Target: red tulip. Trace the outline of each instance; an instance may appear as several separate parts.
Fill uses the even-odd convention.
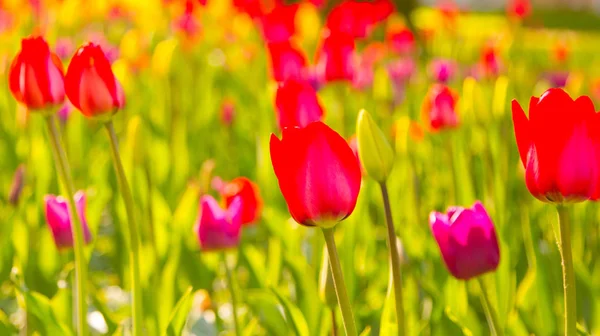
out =
[[[284,128],[281,140],[272,134],[270,141],[270,150],[273,167],[278,180],[281,191],[287,203],[292,217],[301,225],[328,227],[345,218],[351,214],[355,207],[361,183],[361,174],[360,167],[356,158],[348,144],[341,136],[322,122],[318,121],[310,124],[304,128]]]
[[[393,4],[388,0],[378,0],[373,2],[353,1],[343,1],[331,11],[327,18],[326,26],[333,35],[339,33],[349,35],[355,38],[364,38],[368,36],[373,26],[387,18],[393,11]]]
[[[269,43],[268,47],[270,55],[272,75],[275,81],[281,82],[291,78],[297,79],[302,78],[307,61],[305,55],[294,45],[289,41],[282,41],[284,42]]]
[[[598,197],[597,190],[600,185],[600,120],[589,97],[583,95],[574,101],[563,89],[549,89],[540,98],[532,97],[529,106],[529,120],[525,115],[524,111],[515,99],[512,103],[512,112],[516,139],[521,159],[526,171],[526,185],[533,196],[543,201],[556,203],[581,201]]]
[[[12,94],[17,101],[23,104],[32,110],[39,109],[43,109],[62,104],[65,94],[63,68],[58,56],[51,52],[47,43],[42,37],[30,37],[21,40],[21,49],[14,59],[10,67],[9,76],[9,87]]]
[[[454,91],[442,84],[433,84],[429,90],[425,98],[422,109],[423,119],[428,122],[431,129],[435,131],[449,128],[453,128],[457,126],[459,122],[456,110],[456,104],[458,97]]]
[[[247,178],[245,177],[238,177],[223,185],[221,192],[227,206],[231,206],[236,199],[240,197],[241,203],[241,220],[242,224],[253,224],[260,216],[262,211],[263,203],[262,199],[260,195],[258,186]]]
[[[311,122],[320,120],[323,116],[323,111],[315,90],[308,82],[291,79],[281,83],[277,90],[275,103],[277,111],[277,118],[280,130],[289,127],[305,127]]]
[[[263,9],[261,4],[261,0],[233,0],[232,3],[235,8],[239,11],[248,14],[252,18],[260,17],[263,13]]]
[[[531,5],[529,0],[510,0],[507,5],[507,11],[509,16],[514,17],[519,19],[523,19],[529,15],[531,11]]]
[[[487,44],[482,50],[480,58],[480,70],[484,76],[495,77],[499,74],[502,67],[502,63],[496,47],[491,44]]]
[[[411,53],[415,50],[416,46],[416,42],[415,37],[412,31],[406,27],[402,27],[402,28],[388,32],[387,36],[387,40],[390,47],[394,52],[401,54],[407,54]]]
[[[332,34],[324,40],[318,55],[318,62],[324,69],[325,80],[329,82],[334,81],[342,80],[352,81],[354,74],[354,59],[355,43],[353,39],[350,35],[338,33],[339,34]]]
[[[265,41],[270,42],[281,42],[289,40],[295,34],[295,17],[300,5],[296,4],[290,5],[276,4],[273,10],[260,17],[260,23]]]
[[[66,93],[71,103],[83,113],[87,117],[98,117],[105,118],[117,112],[117,110],[123,107],[125,102],[123,89],[113,73],[109,62],[101,48],[93,43],[88,43],[77,50],[69,65],[65,79],[65,85]]]
[[[222,209],[214,198],[210,195],[206,195],[201,198],[200,213],[196,229],[201,248],[202,250],[207,251],[221,250],[231,248],[237,246],[239,242],[241,229],[241,200],[237,199],[226,209]]]
[[[438,244],[444,261],[451,274],[458,279],[467,280],[495,270],[500,262],[500,251],[495,229],[492,221],[482,204],[478,200],[472,208],[450,207],[446,214],[435,212],[430,213],[429,221],[434,236]]]

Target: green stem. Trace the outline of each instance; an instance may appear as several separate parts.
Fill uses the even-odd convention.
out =
[[[477,278],[480,288],[481,300],[486,316],[490,330],[491,334],[494,336],[503,336],[503,330],[499,322],[496,312],[493,307],[489,298],[488,293],[483,277],[479,276]]]
[[[388,191],[386,183],[382,182],[380,184],[384,206],[387,230],[388,234],[387,237],[389,248],[394,287],[396,310],[398,329],[398,335],[405,335],[406,332],[405,327],[403,302],[402,285],[400,258],[398,251],[397,239],[395,234],[395,230],[392,215]]]
[[[342,319],[347,336],[357,336],[357,330],[355,324],[351,306],[341,268],[340,262],[334,237],[334,228],[323,228],[322,230],[324,235],[327,247],[334,284],[338,301],[342,314]]]
[[[226,272],[227,284],[230,291],[233,317],[235,332],[235,336],[239,336],[241,335],[240,331],[240,327],[238,318],[237,307],[237,297],[236,292],[234,287],[234,283],[232,275],[232,271],[229,266],[227,258],[226,252],[223,252],[222,255],[223,262]]]
[[[60,140],[60,136],[55,123],[55,117],[52,115],[46,117],[46,122],[48,129],[52,150],[56,163],[59,176],[66,191],[66,197],[70,214],[75,256],[75,285],[76,291],[75,295],[76,305],[76,327],[78,335],[87,335],[87,314],[86,291],[85,287],[87,276],[87,265],[85,260],[84,243],[83,227],[81,219],[77,212],[74,197],[74,185],[71,174],[70,166],[65,152]]]
[[[110,139],[111,150],[114,166],[117,174],[119,186],[122,194],[126,209],[129,225],[128,229],[130,244],[130,263],[132,283],[132,310],[133,320],[132,335],[137,336],[143,334],[142,327],[143,320],[142,299],[142,292],[140,276],[139,259],[140,241],[138,229],[135,219],[135,211],[133,199],[121,160],[118,147],[118,142],[112,121],[108,121],[105,125]]]
[[[459,190],[459,183],[458,179],[455,159],[454,154],[455,156],[452,140],[453,142],[452,134],[448,134],[442,139],[446,144],[446,148],[448,155],[449,159],[450,171],[452,175],[453,188],[454,198],[454,204],[461,204],[461,196]]]
[[[576,287],[573,267],[571,243],[570,224],[569,209],[563,205],[558,205],[557,208],[559,218],[560,234],[560,238],[558,242],[559,249],[562,261],[563,282],[564,294],[565,318],[565,335],[570,336],[577,335],[576,324],[576,320],[577,316],[576,311]]]

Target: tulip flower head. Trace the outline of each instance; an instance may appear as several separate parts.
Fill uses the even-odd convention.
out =
[[[388,0],[362,1],[350,0],[348,1],[343,1],[334,7],[327,17],[326,26],[331,33],[339,33],[348,35],[354,38],[363,38],[367,37],[374,26],[388,17],[393,11],[393,4]]]
[[[257,185],[245,177],[238,177],[229,182],[224,184],[220,190],[226,205],[229,207],[239,198],[241,202],[241,223],[244,225],[255,223],[260,217],[262,212],[263,202]]]
[[[395,52],[401,55],[412,54],[416,48],[416,44],[415,37],[411,30],[405,27],[400,27],[402,28],[392,30],[388,33],[386,38],[391,49]]]
[[[284,41],[282,42],[276,42],[267,44],[270,56],[271,66],[271,73],[274,80],[281,83],[287,79],[301,79],[305,71],[304,69],[307,63],[306,58],[302,51],[289,41]]]
[[[47,223],[51,230],[56,246],[60,250],[72,248],[74,243],[73,241],[72,224],[73,222],[69,212],[67,200],[60,196],[47,195],[44,197],[45,209],[45,215]],[[85,243],[88,244],[92,239],[91,234],[86,222],[85,213],[86,200],[84,192],[78,191],[74,197],[78,214],[81,220],[83,227],[83,231]]]
[[[384,183],[389,175],[392,169],[394,161],[394,152],[390,144],[381,130],[377,125],[368,112],[361,110],[358,116],[356,130],[357,128],[358,149],[360,160],[367,174],[380,183]]]
[[[436,81],[444,84],[450,81],[455,74],[457,65],[453,61],[444,59],[437,59],[432,61],[429,65],[429,72],[432,78],[434,78]]]
[[[65,85],[66,93],[71,103],[87,117],[97,119],[104,121],[109,120],[113,114],[123,107],[125,102],[124,93],[120,83],[114,75],[109,62],[101,48],[101,47],[92,43],[88,43],[77,50],[69,65],[65,79]]]
[[[227,209],[221,208],[215,199],[211,195],[206,195],[201,198],[200,209],[200,214],[196,228],[201,248],[204,251],[211,251],[227,249],[237,246],[239,242],[241,229],[241,219],[242,215],[241,208],[241,199],[237,198],[231,203]]]
[[[235,114],[235,104],[233,100],[231,99],[225,98],[227,99],[224,99],[221,105],[220,114],[220,119],[222,124],[226,126],[231,126],[234,120]]]
[[[286,201],[290,212],[295,221],[303,225],[310,226],[331,227],[351,214],[355,207],[361,183],[361,173],[358,161],[344,138],[322,122],[318,121],[310,124],[303,128],[285,128],[282,133],[282,138],[278,139],[274,134],[271,135],[270,144],[271,161],[282,193]]]
[[[527,17],[531,12],[531,5],[530,0],[509,0],[507,4],[507,12],[509,16],[517,19],[521,20]]]
[[[431,212],[429,219],[430,225],[445,264],[451,274],[458,279],[467,280],[495,270],[500,262],[500,251],[493,223],[482,204],[478,201],[471,208],[455,207],[448,208],[447,213]]]
[[[299,80],[290,79],[285,81],[278,87],[275,100],[277,119],[280,129],[288,127],[304,127],[312,122],[321,120],[323,116],[323,110],[316,93],[312,86],[308,82]]]
[[[354,76],[355,54],[355,42],[351,35],[340,33],[333,33],[324,39],[323,43],[317,57],[319,65],[322,67],[325,79],[328,82],[339,81],[352,81]]]
[[[262,29],[264,40],[268,42],[283,42],[288,40],[295,34],[295,19],[299,6],[298,4],[287,5],[279,3],[276,3],[274,8],[269,12],[261,16],[259,22]]]
[[[598,198],[598,192],[600,176],[600,119],[589,96],[582,96],[574,101],[563,89],[549,89],[540,98],[532,97],[529,104],[529,119],[515,99],[512,103],[512,111],[515,134],[521,160],[525,170],[526,185],[533,196],[543,201],[552,203],[575,202]]]
[[[434,84],[429,90],[425,98],[422,108],[423,118],[429,126],[432,131],[437,131],[456,127],[459,123],[456,108],[456,103],[458,99],[458,95],[452,90],[446,86],[441,84]]]
[[[17,101],[24,105],[30,110],[47,110],[57,105],[62,104],[65,96],[63,66],[58,56],[51,52],[47,42],[41,37],[31,37],[21,40],[21,49],[12,62],[9,72],[9,87],[12,94]]]

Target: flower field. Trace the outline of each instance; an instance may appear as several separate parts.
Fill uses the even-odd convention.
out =
[[[446,0],[429,7],[414,1],[136,0],[0,0],[0,275],[0,336],[9,335],[440,335],[600,335],[600,169],[600,36],[594,13],[537,7],[537,1],[509,0],[505,7],[485,12]]]

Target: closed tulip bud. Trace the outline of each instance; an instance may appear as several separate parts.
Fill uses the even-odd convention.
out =
[[[437,242],[445,264],[452,275],[458,279],[467,280],[495,270],[500,262],[500,252],[495,229],[492,221],[481,203],[477,201],[472,208],[450,207],[446,214],[431,212],[429,220],[433,234]]]
[[[45,207],[45,214],[47,223],[50,228],[56,245],[59,250],[67,249],[73,247],[72,219],[69,212],[67,201],[62,196],[47,195],[44,197]],[[87,245],[92,239],[85,217],[85,210],[86,202],[85,195],[82,191],[78,191],[74,196],[75,200],[77,213],[80,217],[83,228],[84,240]]]
[[[106,121],[110,119],[114,113],[124,106],[125,101],[124,94],[122,87],[112,71],[111,66],[101,47],[92,43],[88,43],[77,50],[69,65],[65,79],[65,85],[66,93],[71,103],[87,117]]]
[[[22,40],[21,45],[21,49],[14,59],[10,67],[9,76],[9,87],[12,94],[16,100],[24,105],[30,110],[46,110],[56,105],[60,105],[64,100],[65,94],[63,69],[61,61],[55,54],[51,52],[47,43],[42,37],[30,37]]]
[[[322,122],[318,121],[310,124],[303,128],[285,128],[282,133],[282,140],[278,139],[275,135],[271,135],[270,144],[271,161],[282,193],[288,205],[289,211],[296,222],[307,226],[332,227],[338,222],[349,216],[355,208],[361,184],[361,177],[360,166],[346,140]]]
[[[14,175],[8,199],[10,204],[14,206],[18,204],[23,188],[25,181],[25,165],[21,164],[17,168]]]
[[[228,207],[232,205],[238,197],[241,201],[241,221],[244,225],[253,223],[258,220],[262,212],[263,202],[259,192],[259,188],[256,184],[245,177],[237,177],[231,181],[222,185],[220,191],[225,202]]]
[[[362,109],[359,113],[357,121],[357,134],[358,150],[360,161],[368,175],[378,182],[385,182],[392,169],[394,161],[394,152],[390,144],[381,130],[376,124],[368,112]]]
[[[211,251],[229,249],[237,246],[240,238],[241,224],[241,199],[237,199],[226,209],[222,209],[214,198],[209,195],[202,196],[200,207],[200,214],[196,228],[201,249],[205,251]]]

